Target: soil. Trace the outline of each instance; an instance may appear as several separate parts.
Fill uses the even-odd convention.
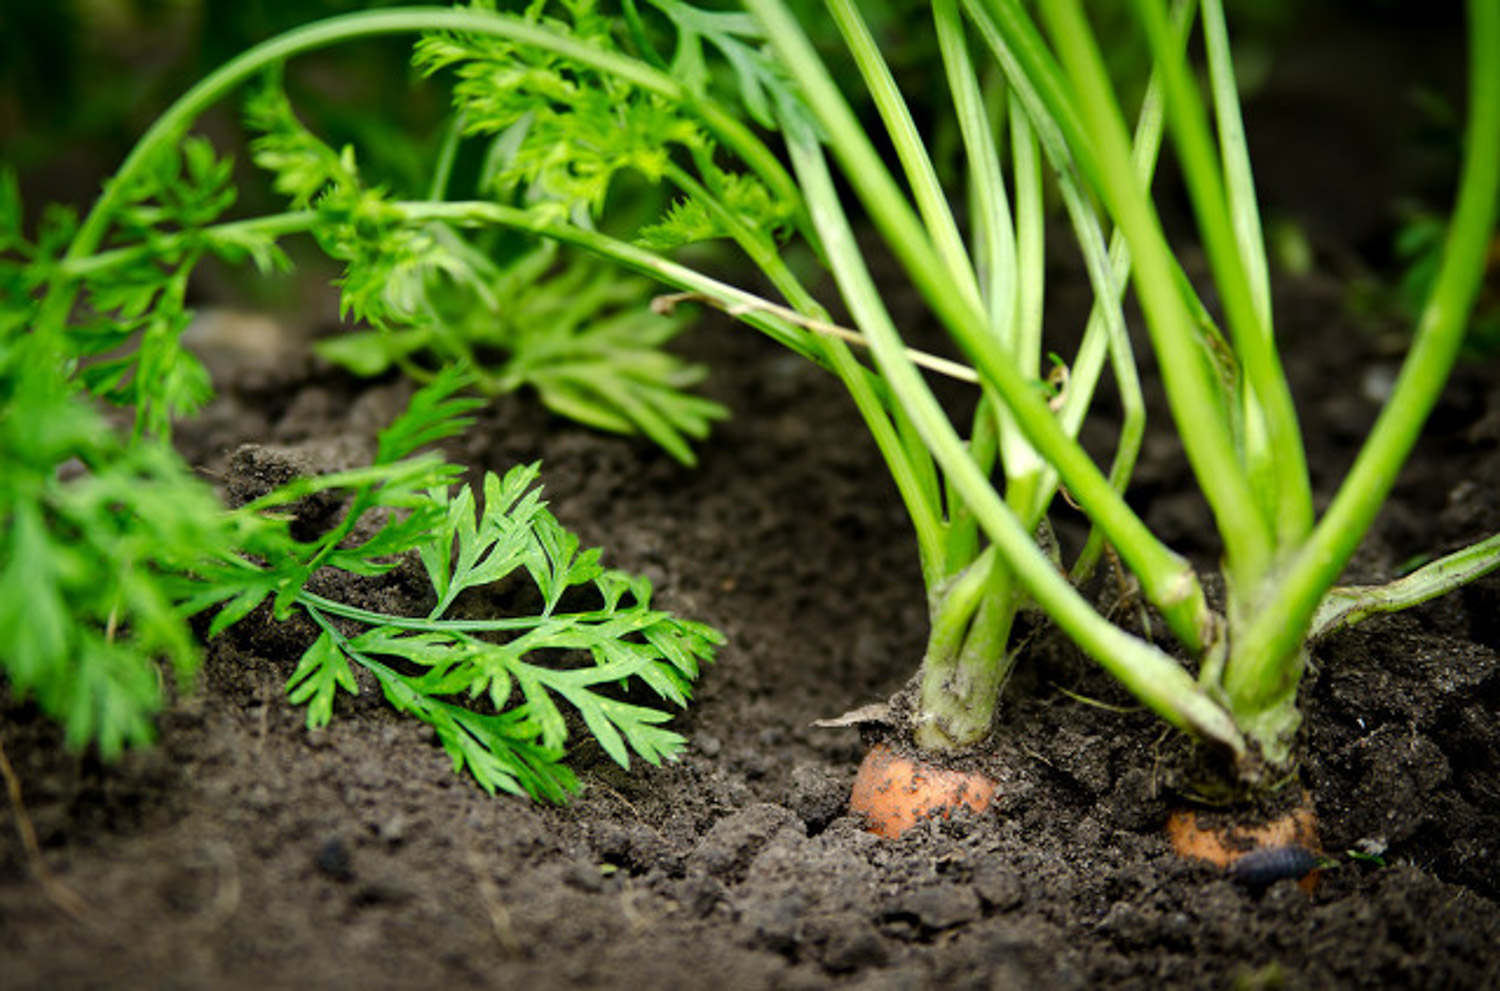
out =
[[[926,614],[909,525],[873,447],[834,380],[746,331],[712,321],[683,346],[714,369],[706,391],[734,410],[688,470],[642,442],[593,433],[550,417],[526,396],[500,399],[446,449],[450,458],[489,471],[540,458],[552,510],[614,565],[650,576],[660,605],[719,627],[729,638],[676,727],[691,743],[677,764],[622,772],[587,744],[573,754],[585,789],[565,808],[487,795],[452,768],[430,733],[386,707],[372,683],[338,705],[329,728],[309,733],[282,688],[309,633],[295,624],[247,621],[211,643],[198,688],[161,715],[159,745],[109,766],[63,749],[59,731],[28,705],[0,695],[0,736],[52,875],[84,900],[86,915],[71,919],[32,875],[9,808],[0,833],[0,987],[18,988],[534,987],[786,988],[1379,987],[1500,987],[1500,576],[1401,615],[1373,620],[1319,644],[1305,686],[1306,756],[1299,773],[1317,808],[1324,848],[1336,862],[1311,896],[1286,879],[1259,890],[1169,852],[1161,828],[1174,798],[1168,771],[1180,743],[1055,633],[1037,635],[1006,692],[1000,729],[978,756],[1001,784],[990,811],[927,822],[896,842],[873,838],[843,808],[864,744],[859,731],[810,724],[900,691],[921,657]],[[220,399],[178,434],[183,450],[230,492],[280,468],[355,462],[410,392],[402,381],[357,382],[316,363],[298,331],[223,314],[198,343],[215,369]],[[1500,391],[1493,359],[1461,368],[1348,577],[1381,581],[1418,553],[1443,552],[1500,529]],[[1352,312],[1344,280],[1320,274],[1279,278],[1278,322],[1320,492],[1326,499],[1376,413],[1380,384],[1395,366],[1389,324]],[[1157,533],[1209,566],[1217,548],[1161,409],[1131,495]],[[1368,231],[1320,248],[1326,274]]]

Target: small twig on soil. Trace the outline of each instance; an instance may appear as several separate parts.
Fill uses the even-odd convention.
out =
[[[1055,764],[1039,751],[1023,742],[1019,748],[1026,754],[1054,771],[1058,770],[1057,765]]]
[[[88,924],[88,906],[81,897],[51,875],[44,862],[34,826],[24,805],[20,781],[7,757],[2,743],[0,743],[0,774],[4,777],[9,800],[16,819],[16,827],[26,853],[30,869],[48,897],[59,909],[77,922]]]
[[[598,782],[593,785],[612,797],[625,807],[638,823],[644,826],[658,839],[666,842],[665,836],[654,826],[645,820],[639,809],[617,790],[602,782]]]
[[[1137,705],[1125,706],[1108,703],[1065,688],[1061,684],[1053,682],[1052,687],[1057,691],[1075,702],[1105,711],[1122,714],[1126,714],[1143,710],[1145,706]]]
[[[864,335],[855,330],[833,323],[805,316],[789,308],[763,300],[756,302],[726,303],[698,291],[659,295],[652,300],[651,309],[658,314],[670,314],[678,303],[689,302],[700,303],[718,308],[730,316],[739,316],[750,311],[768,313],[815,333],[840,339],[867,349],[870,345]],[[977,373],[969,366],[915,349],[904,348],[906,355],[915,364],[959,381],[973,384],[979,381]]]
[[[275,689],[270,678],[261,679],[259,694],[261,703],[257,729],[256,744],[256,752],[263,752],[268,733],[269,710],[275,693]]]
[[[519,956],[521,948],[515,935],[510,912],[501,897],[498,887],[485,869],[484,861],[471,844],[467,851],[468,863],[475,875],[480,898],[489,917],[494,935],[503,950],[510,956]]]
[[[206,906],[198,913],[195,921],[200,928],[210,931],[218,929],[230,920],[237,911],[241,901],[242,890],[237,862],[233,847],[223,839],[213,838],[202,842],[198,851],[201,861],[212,869],[215,880],[214,891]]]

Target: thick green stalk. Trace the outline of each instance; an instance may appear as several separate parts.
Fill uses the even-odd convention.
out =
[[[942,186],[904,98],[853,0],[825,0],[882,118],[915,200],[924,225],[957,288],[968,295],[972,305],[979,305],[980,295],[973,268]]]
[[[991,124],[989,110],[971,58],[956,0],[933,0],[934,25],[965,150],[966,177],[972,199],[971,219],[972,237],[986,309],[992,329],[1001,340],[1007,339],[1015,319],[1017,272],[1014,231],[995,131]]]
[[[1434,286],[1418,323],[1414,341],[1386,405],[1325,515],[1253,618],[1238,634],[1222,680],[1230,706],[1240,720],[1292,704],[1296,690],[1295,661],[1319,603],[1338,577],[1387,496],[1446,380],[1461,347],[1469,314],[1485,270],[1486,254],[1495,228],[1500,182],[1500,7],[1491,0],[1469,0],[1470,72],[1468,128],[1460,185]]]
[[[1036,379],[1040,360],[1044,295],[1044,215],[1041,173],[1037,166],[1036,139],[1024,116],[1012,115],[1011,131],[1017,210],[1013,221],[995,137],[978,78],[974,70],[956,0],[934,3],[933,14],[953,104],[963,137],[976,209],[973,223],[975,238],[988,262],[988,278],[984,280],[985,310],[995,344],[1009,354],[1015,367],[1024,375]],[[1018,428],[1002,403],[994,408],[1002,466],[1008,480],[1033,479],[1045,471],[1045,464]],[[1032,513],[1029,506],[1021,511],[1024,520]]]
[[[1024,346],[1018,343],[1020,284],[1016,236],[992,113],[998,112],[989,102],[975,70],[957,0],[934,0],[932,14],[948,85],[964,145],[973,253],[986,316],[994,339],[1020,358]],[[969,448],[981,468],[987,471],[993,457],[1005,448],[1005,467],[1010,471],[1022,463],[1021,448],[1026,449],[1033,464],[1037,459],[1004,410],[1003,401],[986,389],[976,406]],[[961,498],[950,496],[950,526],[971,560],[978,543],[975,520]],[[929,647],[928,656],[963,654],[962,637],[945,649]],[[945,594],[933,620],[935,630],[943,624],[942,617],[950,612]],[[973,614],[973,608],[962,611],[964,630]],[[1003,85],[999,91],[999,101],[1006,99]]]
[[[1016,260],[1018,267],[1016,314],[1012,339],[1008,343],[1011,360],[1021,373],[1031,379],[1039,379],[1044,324],[1046,263],[1045,250],[1046,209],[1038,143],[1033,129],[1012,92],[1010,115],[1010,127],[1015,205]],[[1043,462],[1028,445],[1023,454],[1017,451],[1015,465],[1006,465],[1011,477],[1038,474],[1043,468]]]
[[[1219,7],[1210,0],[1203,7],[1221,135],[1233,157],[1222,170],[1214,148],[1199,89],[1177,45],[1163,0],[1136,0],[1136,7],[1151,43],[1163,86],[1169,126],[1235,348],[1245,374],[1248,406],[1245,465],[1253,484],[1260,510],[1276,540],[1295,546],[1310,530],[1312,515],[1311,489],[1296,413],[1272,335],[1263,243],[1259,236],[1254,191],[1238,110],[1238,101]]]
[[[1275,339],[1268,267],[1246,138],[1240,113],[1237,80],[1221,3],[1217,0],[1203,0],[1204,42],[1230,218],[1233,225],[1235,244],[1255,314],[1268,339]],[[1241,419],[1243,427],[1244,460],[1259,502],[1282,546],[1293,546],[1304,539],[1312,523],[1305,468],[1298,470],[1281,457],[1271,435],[1271,426],[1254,383],[1247,383],[1241,390]],[[1289,483],[1304,491],[1281,494]]]
[[[1173,417],[1190,462],[1215,516],[1226,547],[1227,568],[1236,587],[1254,588],[1273,560],[1273,538],[1269,525],[1260,512],[1244,469],[1237,459],[1229,425],[1199,339],[1195,320],[1177,278],[1179,271],[1146,188],[1132,170],[1129,140],[1102,60],[1077,0],[1050,0],[1042,6],[1060,56],[1075,87],[1077,104],[1088,126],[1090,143],[1101,167],[1102,192],[1134,254],[1133,277],[1161,367]]]
[[[1252,306],[1268,335],[1272,334],[1273,320],[1268,266],[1246,137],[1238,97],[1238,85],[1221,0],[1202,0],[1204,39],[1229,211],[1239,258],[1243,268]],[[1182,57],[1174,52],[1169,56],[1175,63]]]
[[[933,631],[923,663],[913,734],[918,746],[933,750],[952,750],[974,745],[990,734],[1000,692],[1014,658],[1006,651],[1018,603],[1015,579],[991,545],[943,598],[933,617]]]
[[[1134,354],[1121,307],[1122,294],[1129,279],[1131,259],[1128,241],[1120,230],[1113,231],[1104,259],[1088,261],[1090,254],[1101,250],[1102,223],[1071,177],[1060,183],[1095,287],[1095,300],[1069,380],[1069,389],[1058,416],[1071,435],[1076,437],[1093,394],[1106,347],[1120,396],[1122,423],[1109,477],[1112,485],[1123,492],[1133,471],[1144,437],[1146,410]],[[1153,73],[1143,98],[1132,142],[1132,163],[1141,183],[1150,186],[1164,132],[1159,82]],[[1075,582],[1089,577],[1104,547],[1104,532],[1094,525],[1070,573]],[[1173,15],[1185,29],[1193,0],[1180,0]],[[1109,285],[1101,296],[1094,270],[1109,274]]]
[[[1076,437],[1093,395],[1107,352],[1120,392],[1123,419],[1116,452],[1109,471],[1110,484],[1122,493],[1134,466],[1144,431],[1145,407],[1120,301],[1131,268],[1128,242],[1120,231],[1113,232],[1107,256],[1091,256],[1103,236],[1098,216],[1073,167],[1073,155],[1039,90],[1021,68],[1020,63],[991,15],[974,0],[966,0],[966,8],[1034,123],[1035,129],[1054,171],[1095,289],[1096,298],[1078,354],[1069,369],[1068,386],[1058,416],[1067,434]],[[1149,186],[1164,130],[1159,81],[1154,72],[1143,100],[1132,145],[1132,163],[1143,184]],[[1105,533],[1095,525],[1073,569],[1075,581],[1089,574],[1104,545]],[[1195,4],[1192,0],[1177,0],[1172,15],[1179,46],[1184,43]],[[1051,470],[1038,491],[1039,498],[1050,500],[1056,485],[1056,473]],[[1108,288],[1102,288],[1100,273],[1109,272]]]
[[[992,544],[975,557],[968,567],[932,589],[931,627],[923,666],[949,664],[960,652],[970,623],[985,598],[995,569],[998,553]]]
[[[792,72],[826,132],[847,177],[885,239],[921,293],[989,385],[999,393],[1031,443],[1054,465],[1074,496],[1105,532],[1141,580],[1147,597],[1160,608],[1174,632],[1189,644],[1203,644],[1213,622],[1195,575],[1185,561],[1153,536],[1079,445],[1066,435],[1032,384],[991,341],[985,315],[956,290],[932,244],[795,19],[778,0],[746,0],[763,23],[784,65]]]
[[[869,272],[843,211],[816,138],[808,134],[787,134],[795,168],[843,297],[867,338],[882,374],[953,486],[963,498],[1019,584],[1073,640],[1166,721],[1225,749],[1237,758],[1245,753],[1242,739],[1223,709],[1206,696],[1187,672],[1161,650],[1130,635],[1100,616],[1055,567],[980,470],[909,358]],[[775,0],[752,0],[763,16],[770,15],[771,37],[781,43],[782,31],[798,29]],[[788,64],[796,64],[795,55],[811,54],[798,46],[782,54]]]
[[[1003,36],[1005,53],[1002,62],[1013,85],[1022,78],[1046,110],[1045,116],[1032,113],[1035,121],[1048,120],[1056,130],[1054,136],[1043,135],[1043,144],[1051,140],[1071,151],[1071,167],[1076,168],[1088,188],[1100,188],[1099,164],[1092,155],[1084,121],[1069,95],[1069,85],[1063,71],[1027,12],[1024,0],[963,0],[966,9],[983,34]]]

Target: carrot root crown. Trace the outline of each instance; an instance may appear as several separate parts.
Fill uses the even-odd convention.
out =
[[[849,811],[865,815],[868,830],[886,838],[897,838],[921,820],[935,816],[947,817],[961,806],[980,813],[989,807],[996,790],[996,781],[980,773],[953,770],[896,753],[889,745],[882,743],[871,748],[861,765],[851,792]]]
[[[1276,818],[1256,825],[1222,825],[1202,823],[1197,812],[1189,809],[1178,809],[1169,816],[1166,828],[1173,849],[1179,856],[1208,862],[1232,872],[1248,857],[1261,857],[1273,850],[1300,850],[1316,856],[1321,850],[1317,833],[1317,823],[1310,796],[1304,792],[1299,806]],[[1298,879],[1299,886],[1311,893],[1316,886],[1319,871],[1310,868]],[[1253,887],[1259,876],[1252,870],[1240,872],[1248,876]]]

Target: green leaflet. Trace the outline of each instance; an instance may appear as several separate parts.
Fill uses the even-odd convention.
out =
[[[325,630],[301,658],[297,667],[287,682],[288,697],[292,704],[307,705],[307,724],[310,729],[326,726],[331,719],[335,695],[340,688],[351,694],[357,693],[358,689],[344,653],[338,645],[331,630]]]
[[[680,735],[661,727],[669,712],[613,698],[605,689],[635,680],[668,703],[683,707],[691,696],[691,683],[722,639],[715,630],[651,608],[649,581],[601,567],[597,550],[580,551],[577,538],[565,530],[540,500],[537,465],[520,465],[501,476],[486,474],[483,511],[476,509],[472,490],[464,486],[450,499],[444,489],[433,490],[429,497],[446,511],[415,545],[438,603],[424,616],[401,617],[348,607],[303,593],[298,602],[323,629],[287,684],[292,701],[308,704],[308,726],[326,725],[338,690],[357,692],[349,666],[351,661],[374,674],[391,704],[432,726],[458,769],[467,767],[481,786],[559,802],[578,785],[562,765],[569,729],[558,700],[568,703],[611,759],[628,768],[632,752],[652,765],[673,757],[684,743]],[[528,576],[541,604],[533,614],[491,620],[460,619],[451,615],[461,593],[491,586],[521,574]],[[557,612],[567,590],[593,587],[591,610]],[[574,666],[560,667],[543,660],[570,657]]]
[[[723,638],[713,629],[653,608],[648,580],[602,566],[598,549],[581,549],[579,540],[555,519],[540,496],[538,465],[523,465],[484,478],[482,510],[471,487],[448,490],[457,468],[415,449],[460,430],[478,400],[454,395],[466,379],[452,368],[416,394],[405,412],[381,433],[375,465],[290,482],[240,508],[231,518],[240,528],[239,551],[200,561],[175,589],[180,612],[188,615],[223,603],[211,630],[217,633],[272,597],[278,619],[300,610],[317,624],[321,634],[303,653],[286,685],[290,701],[306,706],[309,728],[330,722],[340,693],[357,693],[356,667],[373,674],[390,704],[433,727],[457,770],[466,768],[482,787],[561,802],[578,786],[563,762],[570,730],[559,701],[572,708],[611,758],[628,767],[631,752],[654,765],[677,754],[683,739],[663,726],[670,712],[613,697],[612,690],[633,681],[675,707],[688,704],[692,682]],[[434,605],[418,616],[381,613],[307,592],[306,583],[321,567],[377,576],[398,565],[402,555],[415,555],[432,589]],[[315,540],[296,540],[279,511],[317,492],[348,493],[343,519]],[[473,618],[479,604],[458,607],[461,596],[502,585],[514,596],[517,578],[530,584],[534,609],[516,616]],[[351,535],[371,528],[375,531],[351,546]]]
[[[352,147],[335,152],[298,121],[281,86],[279,72],[270,72],[246,103],[246,124],[260,133],[251,145],[255,163],[273,173],[276,188],[290,197],[292,206],[317,210],[316,239],[329,256],[343,263],[341,312],[372,327],[319,342],[318,353],[360,375],[378,375],[395,366],[425,380],[431,366],[464,368],[484,392],[498,394],[530,386],[551,410],[601,430],[644,434],[685,465],[696,461],[688,441],[705,437],[712,422],[728,414],[722,406],[687,392],[703,378],[703,368],[679,360],[661,348],[687,325],[684,319],[653,314],[648,305],[655,286],[583,255],[562,256],[551,242],[518,250],[509,242],[468,235],[447,221],[412,220],[381,190],[363,185]],[[616,166],[627,167],[632,154],[620,144],[655,142],[663,122],[648,114],[633,125],[639,133],[612,137],[599,155],[622,155]],[[571,162],[565,171],[574,176],[592,175],[607,185],[614,168]],[[547,156],[560,153],[543,132],[534,131],[519,147],[545,144]],[[256,244],[223,246],[256,257]],[[736,192],[735,203],[755,201],[754,190]],[[575,196],[563,190],[556,202],[573,203]]]
[[[182,571],[230,543],[237,532],[210,490],[167,447],[151,441],[125,445],[86,401],[78,397],[56,362],[46,360],[38,337],[9,321],[0,332],[0,537],[0,669],[18,698],[32,698],[44,713],[62,723],[68,745],[76,749],[94,742],[105,759],[116,758],[125,746],[148,743],[154,735],[152,718],[163,702],[158,661],[166,660],[184,686],[198,668],[201,650],[176,607]],[[64,473],[59,467],[75,458],[81,469]]]
[[[537,466],[529,465],[484,478],[485,509],[479,513],[467,488],[450,503],[448,521],[418,549],[439,600],[422,632],[402,631],[398,622],[376,627],[349,642],[355,656],[398,656],[424,673],[401,680],[405,688],[422,694],[484,696],[498,711],[515,713],[510,734],[495,739],[514,740],[518,725],[527,727],[527,753],[494,754],[518,786],[541,754],[561,755],[569,731],[554,696],[570,704],[611,759],[627,767],[631,751],[653,765],[676,754],[684,741],[659,725],[670,717],[660,709],[624,703],[599,689],[637,679],[665,701],[685,706],[700,664],[710,659],[720,636],[708,627],[682,620],[651,608],[649,582],[599,565],[597,550],[579,551],[578,541],[547,510],[535,485]],[[536,615],[524,618],[525,630],[512,621],[505,640],[496,642],[442,618],[459,594],[526,573],[541,602]],[[568,613],[556,611],[566,591],[591,586],[597,609]],[[590,664],[562,669],[537,661],[564,651],[587,652]],[[517,790],[504,779],[495,779],[503,790]],[[548,796],[526,788],[535,798]]]
[[[110,265],[83,271],[78,278],[83,290],[81,303],[60,330],[71,376],[95,395],[135,410],[135,437],[168,437],[172,420],[200,408],[213,394],[206,371],[196,357],[181,347],[179,339],[193,317],[185,302],[189,275],[206,250],[241,257],[248,255],[271,267],[280,259],[274,249],[248,234],[213,239],[206,231],[235,201],[230,159],[217,157],[206,138],[187,136],[175,145],[162,146],[124,191],[123,204],[115,214]],[[62,257],[77,230],[76,216],[64,208],[52,207],[44,213],[35,244],[27,241],[22,233],[20,204],[12,176],[0,180],[0,287],[5,290],[4,323],[6,330],[31,322],[37,314],[26,298],[51,283],[63,281]]]
[[[425,35],[416,48],[414,64],[428,75],[446,69],[457,75],[453,101],[467,135],[496,135],[481,192],[505,200],[518,199],[551,218],[585,223],[600,214],[618,177],[629,172],[653,184],[667,183],[685,195],[639,233],[642,243],[659,250],[730,234],[713,214],[722,208],[750,229],[781,236],[790,229],[797,204],[774,196],[754,174],[729,172],[715,162],[716,147],[688,102],[675,103],[625,80],[536,47],[483,36],[447,32]],[[704,10],[676,0],[648,0],[670,23],[674,36],[670,58],[659,53],[633,2],[624,4],[624,24],[636,56],[671,73],[694,99],[707,99],[725,85],[711,70],[704,47],[714,48],[727,63],[733,80],[731,105],[742,107],[761,128],[775,128],[774,106],[801,107],[786,76],[761,47],[762,35],[753,18],[744,13]],[[524,16],[548,29],[606,51],[625,52],[618,18],[599,14],[592,3],[541,3],[532,3]],[[697,176],[692,190],[674,175],[676,156],[691,160]],[[560,6],[567,16],[548,14]]]
[[[361,375],[380,375],[395,365],[424,376],[423,366],[436,362],[468,369],[483,392],[499,394],[530,387],[552,411],[594,428],[627,434],[643,433],[684,465],[697,461],[689,441],[706,437],[712,423],[728,415],[724,406],[687,391],[704,378],[705,368],[676,358],[663,347],[688,324],[685,316],[664,316],[650,311],[651,282],[623,274],[588,255],[560,255],[556,245],[547,241],[494,272],[488,285],[488,300],[450,285],[442,296],[436,318],[407,326],[387,326],[326,339],[317,345],[320,355]],[[503,355],[498,361],[480,360],[480,355]],[[514,275],[539,273],[523,281]]]
[[[709,140],[695,120],[682,109],[617,77],[571,61],[555,53],[493,37],[445,32],[425,35],[415,48],[414,65],[428,75],[447,68],[455,73],[454,108],[462,112],[466,134],[504,134],[506,154],[491,172],[486,192],[505,197],[523,189],[528,200],[555,204],[561,218],[581,210],[597,215],[617,174],[633,169],[653,182],[661,180],[673,148],[704,149]],[[567,18],[543,15],[552,4],[532,3],[524,17],[597,48],[619,50],[612,35],[614,21],[584,3],[566,4]]]

